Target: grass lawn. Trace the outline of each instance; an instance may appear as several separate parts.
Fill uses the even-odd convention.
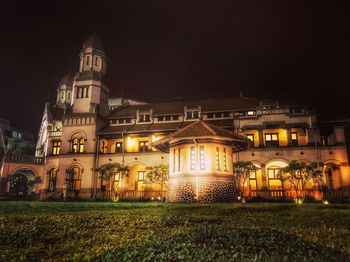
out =
[[[100,203],[20,202],[0,202],[0,261],[41,261],[83,260],[106,261],[212,261],[338,261],[350,261],[350,205],[336,205],[324,206],[317,204],[306,204],[302,205],[288,204],[253,203],[243,204],[188,204],[150,203]]]

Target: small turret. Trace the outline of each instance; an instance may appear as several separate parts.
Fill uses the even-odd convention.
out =
[[[85,42],[83,46],[82,50],[80,54],[80,63],[79,72],[91,71],[98,72],[105,74],[106,70],[105,54],[103,50],[103,47],[101,38],[96,35],[91,35]]]
[[[57,89],[57,96],[56,105],[61,108],[67,108],[70,104],[71,106],[72,99],[73,79],[73,78],[71,75],[67,74],[61,80]]]

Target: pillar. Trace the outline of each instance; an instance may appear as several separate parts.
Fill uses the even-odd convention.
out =
[[[260,129],[258,131],[258,137],[259,145],[257,146],[261,147],[264,147],[264,144],[263,131],[264,130]]]
[[[292,146],[293,145],[292,141],[291,128],[287,128],[286,130],[287,138],[287,144],[288,146]]]

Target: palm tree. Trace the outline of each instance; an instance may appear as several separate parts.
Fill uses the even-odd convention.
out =
[[[240,190],[240,196],[242,200],[244,196],[244,186],[247,180],[249,181],[249,178],[252,173],[258,169],[259,168],[252,163],[254,162],[248,161],[238,161],[233,163],[234,174],[235,174],[236,185],[238,185]]]

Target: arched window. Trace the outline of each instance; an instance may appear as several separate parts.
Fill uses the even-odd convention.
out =
[[[79,153],[83,153],[84,151],[84,147],[85,139],[83,138],[82,137],[79,141]]]
[[[67,187],[68,191],[80,191],[81,187],[81,171],[79,167],[72,167],[68,172],[66,182],[67,180]]]
[[[55,168],[51,168],[53,169],[48,170],[47,174],[48,176],[48,192],[55,192],[56,188],[57,174],[57,169]]]
[[[85,139],[83,138],[73,138],[72,143],[72,152],[75,153],[84,153],[84,149]]]
[[[87,56],[86,59],[86,65],[89,65],[90,63],[90,56]]]

